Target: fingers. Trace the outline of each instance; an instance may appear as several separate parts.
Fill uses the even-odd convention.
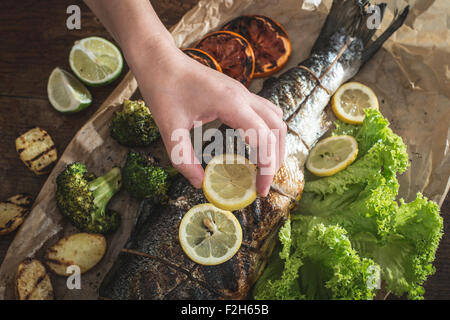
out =
[[[254,98],[247,104],[240,103],[238,108],[231,108],[219,115],[222,121],[227,125],[233,128],[243,130],[243,137],[248,144],[257,149],[257,162],[258,166],[257,187],[257,191],[262,197],[268,194],[273,177],[281,164],[284,155],[286,126],[281,118],[282,114],[273,105],[263,98],[259,99]]]
[[[274,157],[276,160],[276,166],[271,170],[263,165],[262,161],[258,161],[257,189],[260,190],[260,195],[265,196],[268,194],[274,176],[284,160],[285,146],[285,138],[287,130],[287,126],[282,119],[283,114],[281,109],[273,104],[269,101],[257,95],[253,95],[255,99],[252,102],[251,107],[266,123],[270,129],[275,135],[277,143],[274,146],[273,152],[277,153]]]
[[[258,168],[258,173],[256,183],[257,188],[259,196],[265,197],[267,196],[270,190],[270,186],[272,182],[274,175],[269,175],[261,174]]]
[[[222,91],[212,99],[202,100],[198,103],[185,106],[186,98],[177,102],[185,108],[177,113],[155,113],[155,119],[160,129],[161,135],[173,165],[179,172],[185,176],[194,187],[201,188],[205,172],[195,154],[188,129],[192,127],[194,121],[200,119],[205,122],[218,118],[227,125],[240,131],[242,138],[257,152],[251,152],[250,161],[257,163],[258,169],[256,187],[259,195],[264,196],[268,194],[273,177],[281,165],[284,158],[286,126],[282,119],[283,115],[282,110],[269,101],[249,92],[247,89],[229,85],[224,92]],[[211,104],[211,100],[216,102]],[[228,104],[224,105],[225,100]],[[186,99],[191,101],[195,99]]]
[[[257,159],[258,167],[256,183],[256,188],[259,194],[264,197],[269,193],[270,188],[273,178],[279,167],[280,160],[279,155],[279,139],[274,135],[266,135],[262,134],[258,137],[259,139],[259,143],[257,153]]]
[[[267,108],[271,109],[273,111],[281,118],[283,117],[283,113],[282,109],[274,104],[268,100],[258,95],[252,93],[252,96],[255,100],[259,102],[258,104],[259,104],[266,107]]]
[[[173,130],[164,130],[170,134],[162,134],[163,140],[173,165],[195,188],[201,188],[204,174],[204,171],[199,161],[195,155],[190,137],[189,130],[180,128]]]
[[[285,138],[287,130],[287,126],[282,119],[282,114],[281,109],[277,107],[271,103],[265,103],[270,101],[260,97],[261,100],[257,99],[252,103],[252,108],[266,123],[271,130],[275,135],[277,139],[278,143],[278,153],[277,158],[278,160],[276,168],[277,170],[281,165],[284,159],[285,147]],[[279,110],[274,110],[275,107]],[[269,107],[273,106],[274,108]]]

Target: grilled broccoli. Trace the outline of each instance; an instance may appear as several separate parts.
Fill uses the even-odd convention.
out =
[[[112,120],[110,127],[110,131],[111,137],[121,144],[128,147],[143,147],[148,146],[159,137],[159,131],[149,110],[143,101],[137,101],[125,100],[123,104],[123,108],[121,112],[116,112]]]
[[[67,166],[58,176],[56,180],[57,187],[56,196],[57,205],[61,213],[70,220],[72,224],[82,231],[89,232],[106,234],[116,230],[120,223],[120,215],[116,212],[111,210],[107,210],[106,207],[111,198],[120,190],[122,178],[120,168],[114,168],[103,176],[97,178],[94,174],[88,172],[86,166],[78,161]]]
[[[135,152],[129,152],[123,172],[123,180],[124,186],[131,196],[138,199],[144,199],[149,198],[157,201],[166,200],[166,193],[168,185],[168,173],[162,168],[156,165],[142,154]]]

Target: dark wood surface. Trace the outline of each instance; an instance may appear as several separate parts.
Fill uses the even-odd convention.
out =
[[[107,32],[98,20],[82,1],[56,0],[39,1],[35,0],[24,0],[20,1],[4,0],[0,2],[0,155],[0,201],[14,194],[26,192],[36,197],[47,176],[38,177],[31,173],[20,160],[15,149],[15,138],[30,127],[39,126],[49,132],[55,142],[58,152],[61,154],[79,128],[88,120],[118,83],[129,69],[126,65],[120,78],[108,86],[90,89],[94,98],[93,105],[83,112],[73,115],[62,115],[56,112],[48,102],[46,88],[48,76],[56,66],[69,70],[68,55],[74,41],[84,37],[96,35],[112,40]],[[450,197],[448,197],[442,208],[442,214],[445,218],[445,235],[440,246],[435,264],[437,271],[426,283],[426,299],[450,299],[450,228],[447,216],[450,211]],[[195,4],[198,0],[151,0],[152,4],[165,25],[169,27],[175,24],[187,10]],[[66,8],[73,3],[80,6],[82,15],[81,30],[70,31],[66,27]],[[0,236],[0,264],[3,259],[9,244],[14,237],[14,233],[6,236]]]

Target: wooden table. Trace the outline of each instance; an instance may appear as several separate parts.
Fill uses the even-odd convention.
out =
[[[99,36],[112,39],[98,20],[82,1],[56,0],[39,1],[33,0],[24,0],[20,1],[0,1],[0,35],[1,40],[0,59],[0,200],[18,193],[26,192],[36,197],[47,176],[38,177],[31,173],[20,160],[15,149],[15,138],[32,126],[39,126],[49,132],[55,142],[58,152],[61,154],[76,132],[92,115],[119,82],[128,69],[126,65],[121,78],[108,86],[90,89],[94,98],[93,105],[79,114],[71,115],[62,115],[56,112],[48,102],[46,88],[48,76],[56,66],[69,70],[68,60],[69,52],[75,40],[89,36]],[[426,282],[426,297],[430,299],[450,299],[450,232],[449,219],[446,218],[445,235],[437,255],[436,265],[437,273]],[[188,9],[190,9],[198,0],[152,0],[155,9],[167,27],[174,25]],[[80,6],[82,15],[81,30],[70,31],[66,27],[66,7],[75,3]],[[14,233],[6,236],[0,236],[0,264],[3,259],[9,244],[14,237]],[[450,212],[450,197],[447,197],[442,210],[443,217]]]

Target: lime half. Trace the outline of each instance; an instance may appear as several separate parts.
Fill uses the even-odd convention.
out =
[[[307,169],[316,176],[330,176],[335,174],[349,166],[356,158],[358,153],[358,145],[356,140],[351,136],[343,135],[341,136],[333,136],[320,141],[311,151],[306,164]]]
[[[208,203],[206,204],[200,204],[193,207],[185,214],[180,224],[179,231],[179,239],[183,250],[190,259],[199,264],[206,265],[216,265],[226,262],[234,256],[240,247],[242,242],[242,229],[236,217],[229,211],[222,210]]]
[[[86,87],[77,79],[69,73],[59,68],[55,68],[52,72],[49,78],[47,88],[48,97],[51,104],[57,111],[64,113],[73,113],[81,111],[90,105],[92,101],[92,96]]]
[[[117,47],[108,40],[98,37],[90,37],[77,41],[76,41],[70,52],[69,62],[72,70],[76,76],[89,86],[100,86],[108,84],[118,78],[123,68],[123,59],[121,53]]]

